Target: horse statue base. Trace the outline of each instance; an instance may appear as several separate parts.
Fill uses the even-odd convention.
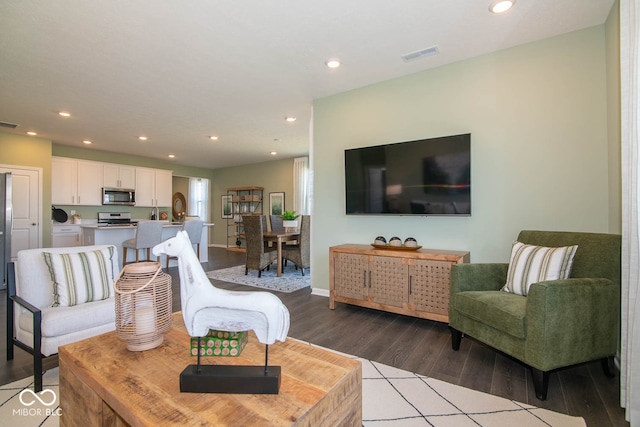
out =
[[[270,367],[268,373],[264,373],[264,367],[260,366],[205,365],[199,367],[195,365],[188,365],[180,375],[180,392],[203,393],[261,394],[279,394],[281,366]]]

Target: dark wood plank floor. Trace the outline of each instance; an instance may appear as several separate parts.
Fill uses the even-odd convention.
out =
[[[619,376],[609,380],[603,373],[599,361],[560,370],[551,374],[547,401],[541,402],[535,398],[529,373],[522,364],[470,338],[463,338],[460,351],[451,351],[450,335],[446,324],[337,303],[336,310],[329,310],[327,298],[311,294],[309,288],[288,294],[277,293],[292,315],[289,336],[340,351],[484,392],[559,412],[584,417],[589,427],[629,426],[619,405]],[[32,375],[32,359],[28,353],[15,347],[15,359],[9,362],[3,356],[0,365],[0,384],[4,384]],[[203,265],[206,270],[224,268],[244,263],[244,254],[217,248],[209,248],[209,263]],[[2,351],[6,356],[6,292],[2,290],[0,308],[2,323]],[[179,279],[177,268],[167,270],[173,276],[174,292],[174,311],[179,310]],[[243,286],[215,281],[216,286],[232,290],[256,290]],[[45,369],[57,366],[57,356],[46,358]]]

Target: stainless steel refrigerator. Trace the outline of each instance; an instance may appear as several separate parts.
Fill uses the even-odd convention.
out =
[[[12,178],[11,173],[0,173],[0,279],[1,277],[0,289],[6,289],[6,265],[11,259],[11,241],[12,219],[12,193],[11,188]]]

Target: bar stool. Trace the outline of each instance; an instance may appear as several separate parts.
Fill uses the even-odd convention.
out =
[[[198,260],[200,259],[200,245],[202,233],[203,225],[203,220],[186,220],[183,224],[182,230],[187,232],[190,242],[191,240],[192,245],[196,245],[196,248]],[[177,257],[171,257],[167,256],[166,261],[166,268],[169,268],[169,259],[177,259]]]
[[[147,249],[147,254],[146,261],[151,261],[150,257],[151,253],[151,248],[161,243],[162,239],[162,235],[163,223],[159,221],[139,221],[136,230],[136,237],[123,242],[123,266],[127,264],[127,249],[135,249],[135,262],[139,262],[139,249]],[[158,261],[158,257],[156,257],[156,261]]]

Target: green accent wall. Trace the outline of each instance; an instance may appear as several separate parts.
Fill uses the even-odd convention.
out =
[[[4,132],[0,132],[0,164],[4,166],[23,166],[41,169],[42,191],[42,214],[40,222],[42,231],[42,243],[43,247],[47,247],[51,245],[51,172],[51,150],[52,144],[50,140],[36,137],[16,135]]]
[[[619,159],[615,158],[616,141],[609,142],[610,133],[608,107],[613,102],[608,95],[607,71],[615,60],[607,54],[605,26],[602,25],[516,47],[317,100],[314,104],[314,141],[313,148],[314,192],[312,232],[312,279],[314,288],[329,289],[329,246],[345,243],[370,244],[376,236],[414,237],[425,248],[471,251],[472,262],[506,262],[514,239],[522,229],[617,232],[617,219],[620,209],[616,191]],[[344,149],[457,134],[471,133],[472,155],[472,217],[349,216],[345,214],[344,187]],[[616,32],[608,28],[607,35]]]
[[[608,131],[609,151],[608,155],[609,185],[609,231],[621,234],[622,228],[621,206],[622,202],[621,191],[622,187],[621,168],[621,112],[620,107],[621,103],[620,84],[621,77],[620,58],[620,33],[619,0],[616,0],[611,10],[605,25],[606,59],[607,69],[606,74],[607,96]]]

